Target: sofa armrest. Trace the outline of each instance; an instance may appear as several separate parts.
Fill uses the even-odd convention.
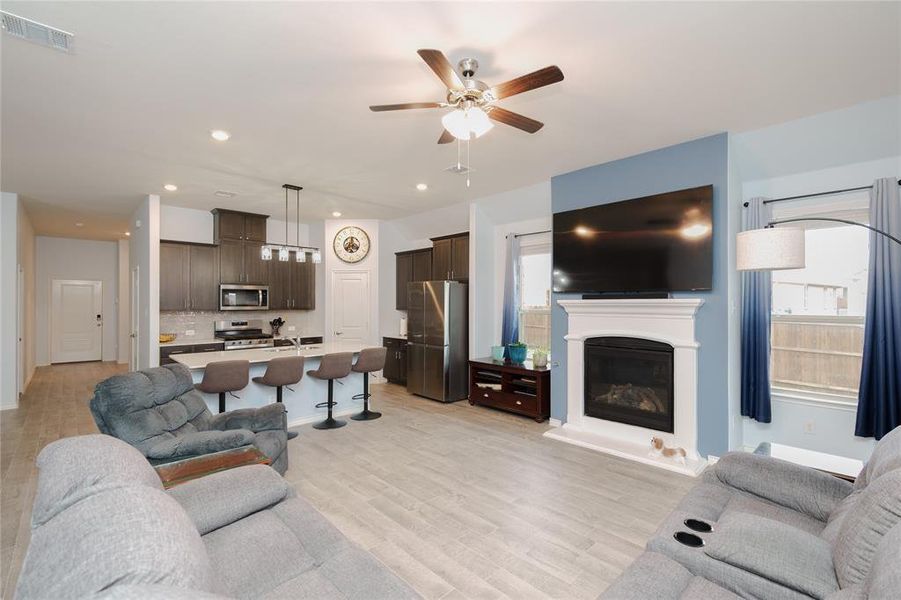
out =
[[[187,482],[168,490],[168,494],[181,504],[201,535],[205,534],[240,520],[249,515],[276,504],[291,495],[291,488],[273,469],[264,465],[250,465],[216,473]]]
[[[208,454],[252,444],[254,440],[253,432],[243,429],[235,429],[227,431],[201,431],[179,435],[160,442],[151,447],[147,452],[147,457],[156,460],[172,460]]]
[[[715,465],[714,472],[720,481],[734,488],[750,493],[788,508],[793,509],[825,522],[836,507],[852,490],[852,485],[848,482],[823,472],[777,459],[743,452],[735,452],[724,455]]]
[[[277,403],[272,403],[262,407],[239,409],[214,415],[210,422],[210,428],[215,430],[226,431],[237,429],[244,429],[254,432],[270,430],[287,430],[286,410],[283,404]]]
[[[768,519],[739,512],[731,512],[718,522],[714,532],[708,536],[705,554],[714,559],[759,576],[800,593],[815,598],[822,598],[839,589],[832,557],[832,548],[828,542],[808,532]]]

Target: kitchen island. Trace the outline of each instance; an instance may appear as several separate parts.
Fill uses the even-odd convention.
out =
[[[292,356],[305,356],[304,375],[299,384],[292,385],[293,391],[285,387],[283,393],[283,402],[287,410],[288,426],[294,427],[322,420],[326,415],[326,408],[317,409],[314,405],[327,400],[327,381],[315,379],[307,375],[307,371],[317,369],[323,355],[340,352],[352,352],[356,355],[370,345],[351,342],[326,342],[320,344],[302,345],[299,349],[295,347],[282,347],[181,354],[171,357],[177,362],[187,367],[191,372],[193,382],[198,383],[202,380],[206,366],[212,362],[236,360],[248,360],[250,364],[250,380],[246,388],[236,393],[238,399],[226,394],[226,409],[230,411],[241,408],[257,408],[276,401],[276,388],[252,382],[253,377],[262,376],[270,360],[277,357]],[[337,381],[334,387],[334,399],[338,403],[334,410],[335,417],[362,411],[362,400],[354,401],[351,396],[362,393],[362,374],[353,372],[348,377]],[[218,394],[203,394],[208,407],[213,414],[218,413]]]

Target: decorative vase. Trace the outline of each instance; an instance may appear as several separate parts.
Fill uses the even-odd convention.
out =
[[[533,366],[536,368],[546,368],[548,363],[548,357],[547,353],[539,351],[535,351],[532,358]]]
[[[492,358],[494,361],[503,362],[504,358],[505,350],[505,346],[492,346],[491,353]]]
[[[527,346],[523,345],[507,345],[507,354],[511,362],[519,364],[523,363],[526,359],[527,355]]]

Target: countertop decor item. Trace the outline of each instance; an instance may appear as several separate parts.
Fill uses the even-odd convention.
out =
[[[507,345],[507,355],[510,361],[517,364],[521,364],[526,361],[528,348],[526,344],[519,342],[511,344]]]
[[[280,328],[286,323],[281,317],[277,317],[269,322],[270,326],[272,330],[271,332],[273,336],[279,335]]]
[[[532,362],[533,360],[533,365],[537,368],[543,368],[547,367],[548,361],[548,355],[546,351],[542,349],[538,349],[533,352]]]
[[[492,359],[499,362],[503,362],[505,353],[505,346],[502,345],[498,346],[492,346],[491,353]]]
[[[176,339],[177,335],[173,333],[160,333],[159,336],[159,343],[170,343]]]

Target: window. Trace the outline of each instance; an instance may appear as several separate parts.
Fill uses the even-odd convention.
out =
[[[806,269],[772,271],[771,383],[774,391],[828,400],[856,402],[861,368],[868,271],[868,231],[860,227],[827,222],[804,222],[790,225],[805,227],[806,251]],[[867,223],[867,196],[857,193],[824,198],[814,198],[774,205],[774,219],[810,217],[836,217]]]
[[[550,348],[551,280],[551,241],[550,234],[540,234],[520,237],[520,262],[519,267],[520,279],[519,334],[519,339],[529,347],[529,354],[538,348],[548,352]]]

